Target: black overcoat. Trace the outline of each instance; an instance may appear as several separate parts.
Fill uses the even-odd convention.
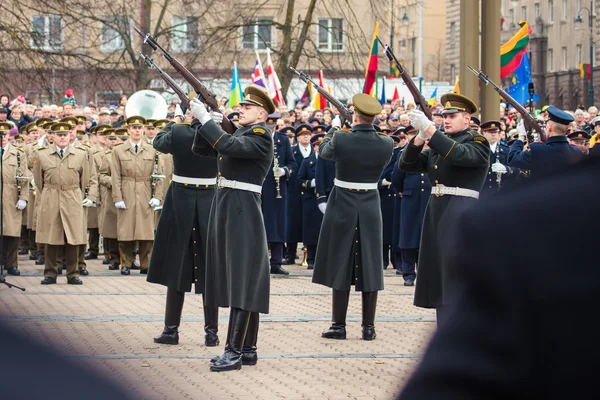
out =
[[[316,195],[316,188],[311,186],[311,182],[316,176],[316,166],[321,159],[318,160],[314,152],[308,157],[303,159],[298,174],[296,185],[299,189],[302,196],[303,230],[302,241],[305,246],[317,246],[321,226],[323,218],[323,213],[319,210]]]

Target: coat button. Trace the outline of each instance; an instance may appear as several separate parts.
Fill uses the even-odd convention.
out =
[[[436,169],[437,171],[438,167],[437,165],[436,165],[434,165],[434,169]]]
[[[357,241],[356,239],[356,243],[359,243],[358,239]]]
[[[421,175],[423,178],[424,174],[424,173],[422,173]]]
[[[421,180],[421,184],[424,184],[426,182],[422,181]]]
[[[422,192],[424,192],[424,189],[421,189]]]
[[[196,266],[193,268],[196,270],[199,268]]]
[[[196,188],[200,187],[199,186],[199,184],[196,184]]]
[[[198,282],[198,279],[195,279],[195,282]]]
[[[440,182],[437,180],[435,180],[435,184],[438,184]]]
[[[194,226],[193,230],[195,231],[196,229]]]
[[[488,172],[488,175],[492,174],[490,173],[492,172]]]
[[[198,242],[196,241],[192,242],[195,244]]]

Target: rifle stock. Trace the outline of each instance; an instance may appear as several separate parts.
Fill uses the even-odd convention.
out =
[[[419,90],[406,70],[400,63],[394,54],[392,50],[389,45],[385,44],[377,37],[380,44],[384,46],[384,52],[391,63],[395,63],[400,72],[400,76],[409,90],[413,97],[418,109],[420,109],[426,115],[429,120],[433,120],[433,116],[429,106],[427,102],[420,92]]]
[[[352,123],[352,112],[342,104],[339,100],[334,97],[325,89],[312,80],[306,73],[298,71],[294,67],[289,67],[302,81],[308,84],[310,82],[317,91],[334,107],[339,111],[343,126],[345,122]]]
[[[150,46],[153,50],[161,50],[164,56],[174,68],[190,85],[196,93],[199,98],[213,111],[220,112],[217,100],[215,94],[208,90],[204,84],[197,78],[183,65],[179,61],[173,57],[163,48],[157,42],[149,33],[145,34],[135,26],[133,27],[139,35],[143,38],[144,42]],[[221,126],[227,133],[233,133],[237,128],[228,118],[224,117]]]
[[[472,67],[468,65],[468,69],[476,75],[480,81],[486,85],[490,83],[495,90],[505,101],[516,109],[520,113],[527,128],[535,130],[539,134],[541,142],[546,142],[547,139],[545,131],[533,117],[526,111],[524,107],[505,91],[497,85],[486,75],[482,71],[478,71]]]

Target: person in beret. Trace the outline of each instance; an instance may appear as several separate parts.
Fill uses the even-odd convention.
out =
[[[580,149],[584,155],[589,155],[589,142],[591,137],[587,131],[583,130],[575,130],[567,135],[568,143]]]
[[[113,149],[113,161],[111,165],[112,193],[112,199],[117,210],[118,234],[119,249],[122,260],[121,275],[130,275],[130,269],[136,269],[135,256],[136,240],[139,244],[140,274],[147,274],[152,250],[155,230],[154,209],[162,203],[164,179],[151,178],[156,170],[159,175],[164,175],[162,165],[157,162],[157,154],[155,149],[142,138],[146,122],[143,116],[130,116],[127,120],[128,140],[122,145]]]
[[[485,137],[469,128],[472,115],[476,113],[478,108],[474,102],[465,96],[454,93],[445,93],[441,98],[443,109],[445,132],[438,131],[432,121],[428,120],[422,111],[414,110],[410,113],[413,127],[418,130],[418,134],[411,140],[402,153],[398,166],[403,172],[418,173],[427,173],[433,186],[429,202],[425,213],[418,262],[419,267],[414,302],[417,307],[435,308],[439,318],[449,300],[448,296],[452,283],[452,275],[448,267],[448,257],[443,253],[442,244],[452,226],[454,219],[462,212],[470,208],[477,200],[489,168],[490,146]],[[423,149],[427,141],[429,148]]]
[[[351,130],[343,129],[339,115],[332,120],[332,127],[319,146],[319,157],[335,161],[336,178],[327,203],[318,204],[323,208],[324,216],[319,238],[312,281],[332,288],[332,326],[320,335],[328,339],[346,339],[346,316],[351,286],[362,293],[362,340],[374,340],[376,336],[374,323],[378,291],[383,290],[382,223],[378,185],[384,169],[393,154],[393,140],[386,135],[378,134],[373,127],[375,117],[381,113],[381,104],[373,97],[363,93],[352,96],[354,108]]]
[[[570,114],[553,106],[549,106],[546,110],[548,114],[548,121],[546,127],[546,133],[547,139],[545,143],[531,143],[525,150],[525,143],[527,140],[527,133],[523,121],[517,125],[518,139],[514,142],[509,151],[508,162],[510,167],[519,168],[530,171],[530,177],[535,177],[546,174],[551,173],[579,162],[583,159],[583,154],[580,149],[570,145],[565,137],[569,124],[575,120]]]
[[[261,203],[263,184],[272,167],[274,151],[273,136],[266,124],[267,117],[277,109],[269,95],[258,88],[249,85],[244,91],[244,97],[240,105],[239,129],[233,134],[228,134],[220,127],[223,117],[222,113],[208,111],[203,103],[196,99],[191,101],[191,113],[197,119],[192,122],[192,127],[196,130],[192,152],[199,155],[217,158],[218,171],[217,192],[211,208],[206,260],[206,280],[215,284],[205,286],[205,304],[214,307],[230,307],[229,330],[224,354],[211,362],[211,371],[225,371],[241,369],[242,364],[253,365],[257,363],[257,343],[259,323],[259,313],[268,313],[270,286],[269,257]]]
[[[57,264],[59,253],[63,256],[67,271],[67,284],[82,285],[78,264],[78,250],[86,244],[86,219],[84,208],[94,205],[97,199],[97,192],[93,190],[86,190],[93,174],[87,152],[81,148],[69,145],[72,125],[66,122],[59,122],[52,125],[52,130],[55,134],[55,142],[47,147],[41,147],[34,153],[33,174],[38,194],[39,206],[36,230],[36,242],[45,245],[45,261],[44,278],[41,282],[42,285],[55,284],[58,273]]]

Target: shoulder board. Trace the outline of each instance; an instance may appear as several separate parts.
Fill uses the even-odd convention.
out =
[[[24,153],[25,152],[24,149],[20,147],[14,146],[15,148]]]
[[[49,148],[44,145],[42,145],[38,147],[38,150],[41,150]]]
[[[176,125],[189,125],[187,126],[191,125],[191,122],[177,122],[173,124]]]
[[[121,145],[125,142],[119,142],[121,143],[117,143],[113,145],[113,148],[117,146]]]
[[[478,143],[487,143],[487,141],[484,136],[478,135],[474,135],[473,138],[474,141]]]
[[[252,133],[256,135],[262,135],[266,133],[266,130],[264,128],[258,127],[256,127],[252,129]]]
[[[112,152],[112,150],[107,150],[106,149],[105,154],[111,154]]]
[[[39,145],[40,144],[36,141],[35,141],[31,143],[31,147],[34,147]]]
[[[378,135],[388,137],[388,135],[383,132],[377,132]]]
[[[82,145],[86,147],[91,148],[91,145],[88,143],[82,143]]]

